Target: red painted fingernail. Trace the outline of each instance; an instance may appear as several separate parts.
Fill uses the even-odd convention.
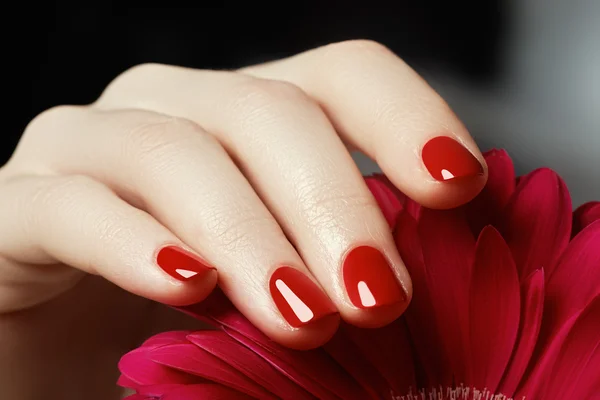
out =
[[[196,255],[188,251],[176,246],[166,246],[159,251],[157,255],[157,264],[167,273],[178,280],[185,281],[201,276],[214,269],[214,268],[208,265]]]
[[[422,151],[422,158],[425,165],[430,174],[438,181],[448,181],[456,178],[467,177],[471,177],[483,174],[484,170],[481,164],[465,147],[455,140],[449,137],[441,136],[432,139],[425,144]]]
[[[303,273],[292,267],[283,266],[277,269],[270,278],[270,290],[273,300],[283,316],[292,327],[300,327],[324,317],[338,312],[331,301],[314,282]]]
[[[407,297],[404,292],[386,259],[380,251],[372,247],[366,246],[361,246],[355,248],[348,253],[344,261],[343,268],[343,279],[349,297],[351,301],[356,307],[364,309],[407,301]]]

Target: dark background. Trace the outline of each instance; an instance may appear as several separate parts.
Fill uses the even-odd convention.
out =
[[[388,46],[419,71],[442,67],[476,84],[492,80],[496,71],[498,47],[503,30],[509,22],[499,0],[458,2],[444,1],[385,1],[386,6],[377,6],[376,2],[338,2],[334,1],[291,3],[279,2],[277,6],[243,9],[231,4],[221,6],[153,8],[149,7],[124,7],[107,2],[85,7],[68,1],[31,6],[24,10],[3,13],[5,35],[4,64],[9,70],[3,96],[10,104],[0,139],[0,166],[8,159],[27,123],[41,111],[58,104],[85,104],[94,101],[111,79],[130,66],[146,62],[158,62],[200,68],[228,69],[289,55],[330,42],[356,38],[374,39]]]

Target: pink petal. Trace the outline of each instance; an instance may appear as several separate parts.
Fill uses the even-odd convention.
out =
[[[367,177],[365,181],[369,189],[375,198],[380,208],[390,227],[393,228],[396,223],[397,216],[403,209],[402,203],[399,197],[400,192],[397,189],[393,190],[393,187],[387,178],[383,179],[381,178]]]
[[[411,334],[415,355],[415,365],[417,377],[418,388],[425,387],[435,387],[439,385],[448,386],[452,384],[451,366],[441,347],[440,330],[437,328],[432,300],[433,293],[430,293],[426,268],[424,262],[422,250],[418,235],[416,220],[405,211],[400,214],[394,236],[397,247],[411,277],[414,295],[408,308],[405,313],[408,328]]]
[[[600,378],[600,295],[586,309],[576,322],[561,348],[551,375],[555,379],[549,379],[545,398],[549,400],[560,400],[568,398],[577,399],[585,399],[592,395],[593,387],[598,385]]]
[[[198,383],[198,378],[173,369],[155,362],[150,357],[151,348],[142,347],[134,350],[124,355],[120,360],[118,366],[121,372],[129,382],[134,382],[138,385],[147,385],[173,383],[181,384],[194,383]]]
[[[137,394],[133,394],[133,395],[128,396],[122,400],[153,400],[156,398]]]
[[[521,284],[521,305],[522,307],[519,331],[517,343],[513,351],[512,358],[507,368],[498,392],[504,394],[509,397],[512,397],[521,380],[528,365],[534,350],[542,322],[544,298],[544,286],[545,276],[543,270],[536,270]]]
[[[223,361],[205,351],[190,343],[191,344],[177,344],[159,347],[151,350],[151,356],[152,360],[163,365],[201,377],[232,388],[243,393],[263,399],[277,399],[274,395],[270,393],[258,384],[239,372]]]
[[[141,395],[160,398],[164,395],[174,390],[174,389],[187,385],[175,384],[159,384],[155,385],[142,386],[137,389],[137,393]]]
[[[166,332],[162,332],[148,338],[140,347],[147,347],[151,348],[169,344],[182,343],[188,343],[187,335],[194,331],[168,331]]]
[[[553,274],[548,278],[546,294],[545,315],[558,326],[571,315],[586,306],[592,298],[600,294],[600,220],[588,226],[574,238],[565,251]],[[543,333],[547,335],[554,331],[551,326],[544,326]]]
[[[198,399],[207,400],[251,400],[255,398],[241,393],[232,389],[220,385],[208,384],[202,384],[200,385],[192,385],[182,386],[162,397],[161,400],[200,400]]]
[[[308,351],[296,351],[284,348],[273,343],[255,341],[235,330],[225,328],[226,332],[235,339],[262,357],[291,380],[318,398],[323,400],[354,399],[359,400],[368,398],[362,387],[327,354],[322,348]]]
[[[572,385],[560,390],[575,389],[572,382],[566,381],[564,376],[554,374],[556,369],[560,370],[564,373],[577,372],[577,368],[585,368],[589,361],[596,362],[595,357],[591,361],[587,356],[594,354],[597,350],[599,325],[598,311],[600,310],[600,296],[596,296],[591,302],[589,306],[572,315],[560,328],[552,338],[550,342],[543,350],[533,366],[526,379],[518,390],[516,398],[522,397],[538,399],[546,399],[545,395],[555,395],[547,390],[557,379],[561,384]],[[585,375],[586,380],[578,383],[585,385],[584,390],[597,384],[598,374],[591,374],[592,384]],[[577,343],[581,338],[585,339],[581,343]],[[557,364],[559,360],[563,361],[562,365]],[[577,398],[570,395],[566,398]]]
[[[469,375],[468,367],[470,358],[469,351],[469,329],[468,304],[473,255],[475,247],[475,240],[466,221],[463,210],[438,211],[422,208],[418,226],[419,236],[422,247],[427,274],[429,291],[432,295],[437,325],[443,334],[440,338],[451,365],[457,382],[466,382]]]
[[[412,350],[406,323],[402,317],[386,326],[376,329],[362,329],[349,325],[343,325],[342,330],[356,345],[360,352],[385,380],[388,388],[392,389],[394,393],[398,395],[408,393],[410,389],[417,390]]]
[[[368,395],[364,396],[363,399],[370,399],[375,400],[389,397],[390,391],[388,384],[360,350],[360,349],[348,336],[345,332],[339,329],[336,334],[324,347],[328,354],[348,372],[361,386]]]
[[[525,278],[537,269],[543,268],[548,276],[551,274],[557,261],[569,242],[571,231],[572,212],[570,195],[562,179],[553,170],[542,168],[522,177],[512,198],[507,207],[505,215],[506,219],[503,234],[513,253],[514,259],[519,270],[521,279]]]
[[[497,226],[504,210],[515,190],[516,181],[514,167],[511,159],[505,150],[492,149],[484,154],[485,159],[488,166],[488,180],[484,188],[479,195],[466,206],[470,225],[475,236],[478,236],[482,229],[487,225],[492,225]]]
[[[229,335],[255,352],[265,359],[296,383],[320,399],[326,400],[339,398],[350,399],[360,399],[364,391],[351,379],[349,375],[322,350],[298,352],[280,346],[271,340],[254,326],[237,310],[220,290],[216,289],[210,296],[201,303],[192,306],[180,307],[181,311],[217,326],[221,326]]]
[[[576,209],[573,215],[573,231],[572,236],[574,236],[586,227],[597,220],[600,220],[600,202],[594,201],[582,205]]]
[[[117,385],[124,388],[131,388],[133,389],[138,387],[139,386],[137,383],[130,379],[126,376],[121,374],[118,379],[117,381]]]
[[[503,375],[513,350],[519,326],[520,312],[520,298],[518,274],[512,258],[510,250],[497,230],[490,226],[486,226],[478,239],[470,291],[470,330],[472,362],[472,386],[488,389],[494,393]]]
[[[258,355],[223,332],[213,331],[198,331],[188,336],[188,339],[197,346],[208,352],[231,366],[255,382],[268,390],[282,399],[314,399],[314,397],[291,381]]]

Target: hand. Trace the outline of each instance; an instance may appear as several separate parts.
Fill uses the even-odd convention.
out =
[[[112,330],[114,337],[103,342],[127,346],[148,332],[139,324],[152,322],[139,297],[120,294],[101,298],[116,291],[90,275],[99,275],[128,292],[167,305],[185,305],[203,300],[218,282],[223,291],[249,320],[273,339],[290,347],[309,348],[322,344],[335,332],[340,317],[357,326],[381,326],[400,316],[411,298],[411,281],[396,250],[387,224],[348,151],[360,150],[375,160],[396,186],[418,202],[433,208],[451,208],[472,199],[486,183],[486,165],[472,138],[443,100],[412,70],[385,47],[368,41],[352,41],[329,45],[286,59],[233,72],[197,70],[154,64],[134,67],[115,79],[96,102],[88,106],[57,106],[32,120],[11,160],[0,171],[0,310],[0,339],[25,340],[6,333],[7,326],[18,324],[23,332],[48,329],[67,342],[85,334],[84,317]],[[137,316],[134,326],[114,318],[117,313]]]

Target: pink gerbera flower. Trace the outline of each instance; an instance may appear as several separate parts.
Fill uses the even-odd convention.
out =
[[[382,329],[363,330],[343,324],[332,340],[322,348],[303,352],[286,349],[269,340],[246,320],[219,291],[201,304],[182,310],[212,323],[217,331],[169,332],[153,336],[140,347],[123,356],[119,366],[122,374],[119,383],[136,391],[129,400],[248,399],[288,399],[357,400],[374,399],[433,400],[456,399],[493,400],[508,399],[547,400],[562,399],[585,400],[600,399],[600,202],[589,203],[572,212],[569,194],[562,180],[550,169],[540,169],[516,180],[511,160],[505,152],[494,150],[485,155],[491,173],[486,187],[472,203],[453,211],[436,211],[420,207],[393,188],[384,176],[366,178],[369,186],[394,231],[397,246],[411,274],[414,288],[413,300],[404,316]]]

